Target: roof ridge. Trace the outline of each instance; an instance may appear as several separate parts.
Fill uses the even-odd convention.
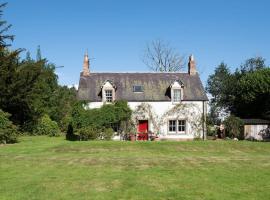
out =
[[[123,74],[133,73],[144,74],[142,73],[146,74],[144,73],[159,74],[167,74],[165,73],[170,74],[175,74],[173,73],[182,74],[188,74],[188,72],[134,72],[136,71],[132,72],[133,71],[129,72],[117,72],[103,71],[99,71],[97,72],[92,72],[89,74],[102,73],[115,73],[120,74],[118,73]]]

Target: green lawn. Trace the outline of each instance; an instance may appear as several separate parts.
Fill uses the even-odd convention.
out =
[[[9,200],[16,199],[20,200],[39,199],[48,199],[52,200],[61,199],[143,199],[229,199],[270,199],[270,143],[225,141],[168,142],[104,142],[106,141],[72,142],[66,141],[62,138],[54,138],[37,136],[35,137],[21,137],[19,144],[0,146],[0,198]]]

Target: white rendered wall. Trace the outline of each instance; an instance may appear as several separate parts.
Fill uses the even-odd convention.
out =
[[[176,119],[177,115],[172,115],[166,118],[166,123],[162,124],[160,127],[160,138],[173,139],[193,139],[197,133],[197,135],[199,134],[201,138],[203,135],[203,129],[202,131],[203,126],[202,123],[199,131],[197,130],[192,129],[191,125],[188,121],[192,120],[192,116],[191,116],[187,113],[179,116],[179,113],[177,119],[181,119],[186,120],[186,130],[185,134],[174,134],[168,133],[168,120],[171,119]],[[162,117],[164,113],[171,109],[176,105],[169,101],[167,102],[128,102],[128,104],[132,110],[135,110],[137,106],[143,103],[145,103],[150,104],[152,108],[152,112],[153,112],[160,118]],[[191,106],[194,114],[197,115],[197,119],[202,117],[203,111],[203,102],[201,101],[183,101],[182,104],[189,104],[190,108]],[[88,104],[88,109],[99,108],[103,105],[103,102],[92,102]],[[148,120],[149,126],[149,130],[152,131],[154,130],[153,125],[149,119],[145,119]],[[206,112],[206,107],[205,109],[205,114]]]

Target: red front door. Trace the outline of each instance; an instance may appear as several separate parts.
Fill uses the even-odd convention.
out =
[[[138,129],[138,138],[136,139],[141,140],[148,140],[148,120],[139,120]]]

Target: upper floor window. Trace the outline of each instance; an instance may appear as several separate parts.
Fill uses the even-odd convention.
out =
[[[112,102],[113,100],[113,91],[111,90],[105,90],[105,98],[106,102]]]
[[[109,102],[109,103],[114,101],[115,99],[115,92],[116,88],[112,81],[106,80],[108,81],[105,81],[101,88],[102,90],[102,100],[104,103]]]
[[[170,87],[171,87],[171,99],[172,103],[180,103],[183,97],[183,88],[184,86],[182,82],[178,80],[177,80],[173,82]]]
[[[139,85],[134,85],[133,88],[133,92],[143,92],[143,86]]]
[[[181,89],[173,89],[173,102],[180,102],[181,100]]]

